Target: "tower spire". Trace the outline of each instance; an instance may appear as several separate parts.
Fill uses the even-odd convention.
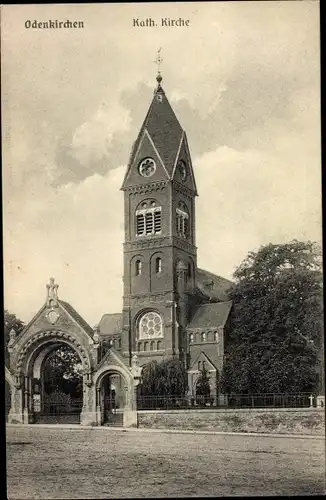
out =
[[[161,72],[160,70],[163,59],[161,55],[161,52],[162,48],[159,48],[157,52],[157,56],[155,61],[154,61],[157,66],[157,75],[156,79],[158,83],[158,87],[156,88],[160,88],[160,84],[162,80]]]

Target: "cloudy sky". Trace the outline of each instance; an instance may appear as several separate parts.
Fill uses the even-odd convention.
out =
[[[163,87],[187,135],[193,160],[199,196],[196,201],[198,265],[229,279],[248,252],[268,243],[282,243],[294,239],[319,241],[321,237],[319,2],[261,2],[192,3],[2,6],[2,99],[5,307],[25,321],[29,320],[44,303],[46,282],[53,275],[59,284],[59,296],[73,305],[92,326],[107,312],[120,312],[122,305],[123,194],[120,189],[130,150],[152,99],[156,73],[155,60],[157,48],[163,47]],[[25,20],[83,20],[84,29],[26,30]],[[189,27],[133,28],[133,18],[145,19],[150,17],[159,24],[162,17],[190,19]]]

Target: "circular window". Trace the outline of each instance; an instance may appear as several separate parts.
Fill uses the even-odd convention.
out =
[[[186,163],[182,160],[179,160],[177,166],[180,176],[183,181],[186,179],[187,175]]]
[[[139,337],[140,339],[156,337],[163,337],[163,325],[161,316],[155,312],[148,312],[141,317],[139,321]]]
[[[148,177],[152,176],[155,172],[156,170],[156,166],[155,161],[151,158],[146,158],[142,160],[139,165],[139,173],[144,177]]]

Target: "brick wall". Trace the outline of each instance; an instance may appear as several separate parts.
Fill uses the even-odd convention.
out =
[[[319,435],[325,434],[325,417],[324,410],[315,409],[284,409],[238,410],[185,410],[163,411],[138,411],[138,426],[144,428],[162,428],[179,429],[202,430],[211,430],[225,432],[252,432]]]

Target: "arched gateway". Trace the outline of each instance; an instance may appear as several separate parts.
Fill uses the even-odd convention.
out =
[[[8,423],[38,423],[40,414],[46,419],[48,409],[53,407],[55,398],[62,396],[64,403],[60,403],[63,408],[69,406],[70,396],[59,391],[52,393],[53,406],[46,404],[50,398],[44,383],[46,362],[53,352],[61,346],[67,346],[78,355],[82,376],[82,395],[79,406],[74,403],[77,409],[75,414],[82,425],[100,425],[111,422],[107,415],[113,407],[108,406],[108,399],[119,391],[119,410],[125,427],[137,425],[137,412],[135,395],[141,372],[136,359],[128,363],[112,346],[105,351],[102,347],[97,331],[93,330],[68,303],[58,299],[57,286],[52,277],[47,287],[46,302],[36,315],[17,337],[12,330],[8,347],[10,355],[10,366],[6,370],[6,379],[8,383],[11,401],[8,417]],[[116,377],[113,385],[112,376]]]

